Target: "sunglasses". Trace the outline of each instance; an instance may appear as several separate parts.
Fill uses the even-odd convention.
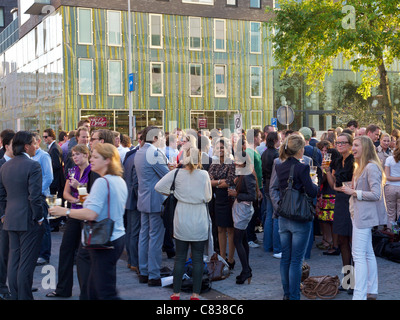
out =
[[[336,145],[341,146],[343,146],[350,143],[348,142],[336,142]]]

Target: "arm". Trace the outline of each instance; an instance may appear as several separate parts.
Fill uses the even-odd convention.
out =
[[[269,191],[269,195],[275,212],[276,211],[277,211],[280,198],[279,181],[276,173],[276,169],[275,167],[276,161],[274,161],[272,169],[271,177],[270,182]]]
[[[245,186],[245,192],[238,191],[240,192],[237,196],[238,201],[248,201],[252,202],[257,200],[257,195],[256,180],[254,176],[252,175],[248,175],[243,178],[243,182]]]
[[[42,180],[43,178],[42,185],[42,192],[44,195],[45,190],[49,188],[53,181],[54,177],[53,172],[52,161],[49,155],[45,153],[44,154],[41,161],[42,169],[42,175],[43,173]]]
[[[80,199],[72,197],[70,185],[68,179],[65,184],[64,190],[63,193],[63,198],[69,202],[72,203],[78,203]]]
[[[400,181],[400,177],[394,177],[390,175],[390,168],[389,166],[385,166],[385,174],[388,181],[394,181],[392,182],[399,181]]]
[[[177,169],[175,169],[169,172],[157,182],[154,188],[155,190],[156,191],[160,193],[165,195],[169,195],[170,193],[170,189],[172,185],[175,173]]]
[[[366,168],[367,172],[366,171],[368,183],[370,191],[362,191],[360,196],[360,190],[356,190],[357,192],[357,196],[358,200],[373,201],[377,201],[381,198],[382,192],[382,173],[377,166],[378,165],[373,164],[369,164]]]

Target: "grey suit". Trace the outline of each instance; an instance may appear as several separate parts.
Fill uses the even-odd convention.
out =
[[[138,150],[135,156],[134,163],[138,180],[138,197],[137,208],[141,213],[141,228],[139,238],[139,266],[140,274],[144,276],[148,276],[149,280],[160,278],[160,272],[162,256],[162,248],[165,230],[161,216],[163,205],[163,201],[167,198],[153,189],[157,182],[165,175],[169,172],[167,164],[167,159],[163,153],[154,146],[147,143]]]
[[[44,231],[44,227],[38,223],[43,217],[43,209],[41,200],[42,186],[42,173],[40,164],[33,160],[22,154],[17,156],[3,165],[0,170],[0,216],[4,216],[4,230],[8,231],[10,244],[10,254],[8,264],[8,278],[11,295],[11,299],[20,300],[33,300],[32,289],[33,274],[36,264]]]

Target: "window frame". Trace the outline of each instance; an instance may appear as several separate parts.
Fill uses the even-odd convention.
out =
[[[204,3],[199,1],[201,0],[199,0],[196,2],[195,2],[192,0],[182,0],[182,3],[194,4],[207,5],[211,5],[213,6],[215,2],[215,0],[209,0],[213,3]]]
[[[249,4],[251,9],[261,9],[262,5],[262,0],[250,0],[250,4]],[[258,6],[252,6],[252,1],[258,1]]]
[[[78,89],[79,95],[87,95],[92,96],[96,93],[94,93],[95,89],[94,82],[94,59],[90,58],[78,58]],[[81,62],[83,61],[90,61],[92,66],[92,79],[91,83],[92,91],[91,93],[82,93],[81,90]]]
[[[215,18],[214,21],[214,51],[217,52],[226,52],[226,20],[224,19]],[[224,48],[222,49],[217,49],[216,47],[217,43],[217,39],[218,39],[216,35],[217,30],[216,26],[217,22],[223,22],[224,28],[223,32],[224,34],[223,42],[224,44]]]
[[[150,13],[149,16],[149,47],[152,49],[163,49],[163,15],[161,14],[154,14]],[[160,21],[160,44],[159,46],[153,45],[152,40],[152,18],[154,17],[159,17]]]
[[[155,97],[163,97],[164,95],[164,63],[162,62],[150,62],[150,96]],[[161,93],[154,93],[153,90],[153,65],[160,65],[161,67]]]
[[[202,21],[201,17],[196,17],[190,16],[189,19],[189,50],[194,51],[202,51]],[[200,44],[199,48],[193,47],[191,45],[192,43],[191,38],[192,40],[191,33],[191,29],[192,31],[191,25],[191,21],[195,19],[198,19],[200,23]]]
[[[93,39],[94,41],[93,32],[93,12],[91,8],[77,8],[77,28],[78,38],[77,40],[79,45],[93,45]],[[90,11],[90,28],[91,42],[85,43],[87,42],[81,42],[80,39],[80,11]]]
[[[199,98],[203,97],[203,65],[200,63],[189,63],[189,96],[195,98]],[[200,95],[196,95],[192,94],[192,75],[191,70],[192,66],[196,66],[194,67],[200,66],[200,71],[201,87],[200,85],[201,90]]]
[[[107,45],[109,46],[118,47],[122,47],[122,13],[121,11],[113,10],[107,10]],[[109,12],[118,13],[120,18],[119,21],[119,44],[110,44],[110,38],[109,19]]]
[[[111,59],[109,60],[108,61],[108,71],[107,76],[108,94],[110,96],[123,96],[124,92],[124,88],[123,83],[124,83],[123,76],[123,65],[122,60],[119,60]],[[121,88],[120,93],[111,93],[110,86],[110,63],[112,62],[119,62],[120,66],[120,90]]]
[[[217,98],[227,98],[227,65],[225,64],[215,64],[214,67],[214,97]],[[222,95],[217,94],[217,82],[216,75],[217,77],[216,69],[219,67],[224,67],[224,94]]]
[[[250,38],[249,36],[250,42],[250,53],[253,54],[261,54],[262,52],[262,23],[260,22],[254,21],[250,21],[250,28],[249,33],[250,31]],[[258,37],[259,35],[259,51],[252,51],[252,39],[253,33],[252,28],[252,24],[258,24],[259,26]]]
[[[232,0],[230,1],[234,1],[234,4],[229,4],[228,2],[229,0],[226,0],[226,6],[231,7],[237,7],[238,5],[238,0]]]
[[[262,66],[250,66],[250,70],[249,74],[250,78],[250,98],[255,98],[259,99],[262,98],[262,87],[263,81],[262,70]],[[253,96],[252,93],[252,73],[252,68],[256,68],[260,70],[259,77],[260,77],[259,94],[261,95],[257,96]]]
[[[5,28],[5,8],[4,6],[0,6],[0,17],[2,17],[2,21],[0,18],[0,23],[1,21],[4,23],[0,24],[0,28]]]

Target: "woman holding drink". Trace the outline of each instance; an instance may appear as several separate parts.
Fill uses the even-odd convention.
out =
[[[123,172],[119,154],[116,147],[108,143],[100,143],[95,146],[90,160],[91,166],[91,170],[100,175],[95,181],[88,196],[83,204],[83,208],[69,209],[61,207],[55,207],[49,210],[50,214],[55,215],[67,216],[79,220],[100,221],[108,217],[108,212],[114,223],[114,227],[111,238],[113,248],[107,249],[88,249],[90,256],[91,265],[90,274],[88,282],[88,300],[115,300],[119,299],[116,288],[116,264],[121,255],[125,245],[125,231],[123,217],[128,193],[126,184],[122,177]]]
[[[72,295],[73,279],[73,269],[75,253],[79,246],[81,235],[81,221],[70,217],[68,217],[66,221],[66,226],[60,247],[58,271],[58,283],[55,291],[46,294],[47,297],[69,297]],[[68,181],[66,182],[63,195],[64,199],[71,203],[71,209],[79,209],[83,206],[80,204],[78,188],[82,185],[88,182],[91,166],[88,161],[90,153],[88,148],[86,145],[78,144],[72,148],[72,158],[76,166],[68,170]]]

